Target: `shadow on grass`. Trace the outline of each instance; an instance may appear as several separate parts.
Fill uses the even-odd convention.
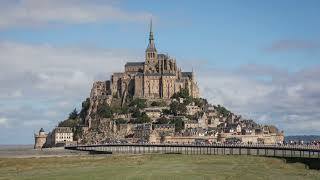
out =
[[[98,154],[112,154],[112,152],[110,151],[99,151],[93,150],[88,152],[90,153],[88,154],[93,154],[91,155]]]
[[[285,163],[300,163],[305,164],[305,165],[307,169],[311,169],[320,170],[320,159],[314,158],[307,158],[291,157],[279,157],[277,158],[283,159]]]

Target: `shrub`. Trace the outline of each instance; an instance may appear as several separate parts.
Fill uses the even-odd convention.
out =
[[[171,121],[170,120],[164,117],[160,117],[159,120],[158,118],[155,124],[167,124]]]
[[[170,110],[172,114],[176,116],[177,115],[182,115],[186,113],[187,109],[185,104],[180,104],[179,102],[175,101],[173,101],[170,105]]]
[[[71,127],[73,128],[79,125],[80,123],[80,119],[78,118],[74,119],[69,119],[59,122],[58,127]]]
[[[153,101],[150,105],[154,107],[163,107],[167,105],[164,101]]]
[[[130,104],[128,105],[131,107],[135,107],[139,109],[142,109],[147,107],[146,100],[138,98],[137,98],[133,100],[132,100]]]
[[[74,119],[78,118],[78,110],[77,112],[76,107],[69,115],[68,119]]]
[[[88,112],[90,105],[90,100],[88,97],[86,100],[82,102],[82,108],[79,114],[79,115],[81,119],[83,123],[85,119],[88,114]]]
[[[112,118],[113,116],[113,112],[110,106],[104,104],[99,106],[98,105],[97,111],[97,115],[102,118]]]
[[[184,121],[180,118],[174,118],[176,119],[172,119],[170,122],[170,124],[174,124],[175,126],[175,131],[178,132],[182,130],[183,128],[184,130]]]

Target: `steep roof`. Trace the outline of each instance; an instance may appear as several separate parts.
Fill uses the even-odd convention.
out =
[[[168,56],[165,54],[157,54],[158,59],[168,59]]]
[[[125,67],[130,66],[143,66],[144,64],[144,62],[127,62],[125,65]]]
[[[72,133],[72,128],[68,127],[56,127],[55,129],[55,133]]]
[[[158,73],[145,73],[145,76],[160,76],[162,74]]]
[[[163,73],[163,76],[177,76],[173,73]]]
[[[192,77],[192,72],[181,72],[183,78],[184,77]]]

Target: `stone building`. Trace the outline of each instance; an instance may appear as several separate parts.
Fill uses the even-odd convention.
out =
[[[153,127],[153,131],[160,133],[169,134],[174,134],[175,130],[175,125],[173,124],[154,124]]]
[[[197,106],[193,105],[188,105],[186,106],[187,110],[187,115],[194,115],[202,110],[201,109],[201,108]]]
[[[73,142],[73,133],[72,128],[68,127],[56,127],[53,131],[52,136],[53,134],[53,141],[54,145],[63,144],[67,144]]]
[[[45,147],[47,138],[48,136],[48,134],[46,134],[43,128],[41,128],[38,133],[39,134],[35,134],[34,136],[35,138],[35,142],[34,149],[40,149]]]
[[[128,94],[129,96],[147,99],[170,99],[173,94],[180,91],[182,89],[188,89],[189,93],[192,97],[199,97],[199,89],[196,81],[194,72],[184,72],[179,68],[175,59],[170,57],[166,54],[158,53],[155,44],[151,21],[149,37],[149,42],[146,50],[145,51],[145,58],[143,62],[127,62],[125,65],[125,72],[116,72],[112,74],[110,80],[94,82],[90,96],[91,104],[93,105],[105,102],[110,103],[113,97],[120,98],[123,103]],[[95,111],[93,109],[89,111]]]
[[[199,126],[198,121],[196,120],[187,120],[189,121],[185,121],[184,124],[184,129],[194,128],[198,128]]]
[[[150,135],[152,131],[152,124],[150,123],[146,123],[142,124],[137,124],[134,130],[134,138],[136,138],[140,140],[144,140],[148,141]]]
[[[153,121],[155,120],[161,116],[162,115],[162,111],[166,109],[170,109],[167,107],[150,107],[148,108],[144,108],[143,110],[149,118],[150,117]]]

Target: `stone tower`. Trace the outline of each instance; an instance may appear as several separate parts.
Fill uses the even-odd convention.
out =
[[[157,63],[157,51],[156,46],[154,42],[153,32],[152,27],[152,19],[150,23],[149,41],[148,46],[145,53],[146,58],[145,65],[145,72],[156,73],[158,71],[155,67]]]
[[[43,128],[41,128],[38,133],[39,134],[35,134],[34,136],[35,138],[35,142],[34,149],[40,149],[44,147],[46,143],[47,137],[48,136],[45,132]]]

